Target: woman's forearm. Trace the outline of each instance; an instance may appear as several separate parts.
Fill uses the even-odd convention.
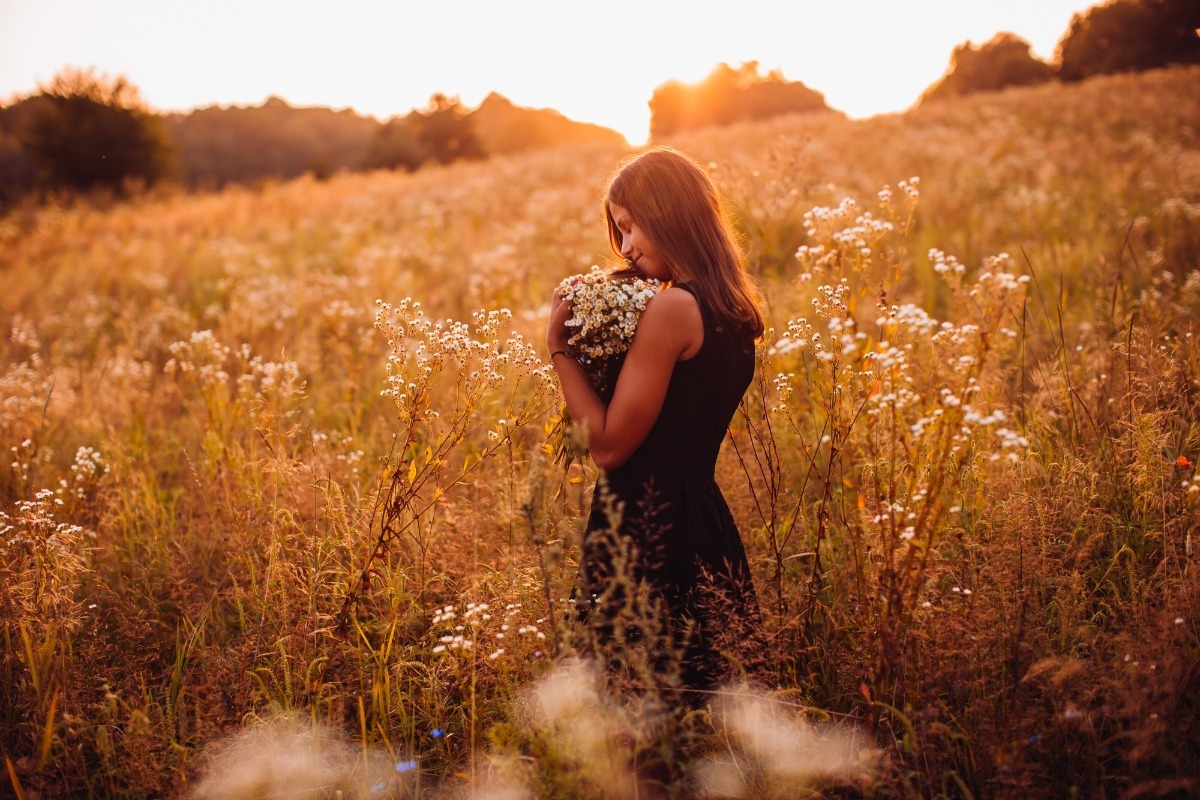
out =
[[[637,329],[615,385],[611,402],[606,404],[597,395],[587,371],[566,351],[566,323],[570,309],[559,303],[554,304],[547,340],[567,410],[575,421],[586,426],[588,448],[597,466],[612,471],[626,462],[646,438],[661,410],[675,363],[688,346],[697,346],[703,336],[703,323],[696,300],[683,289],[670,289],[652,299],[639,319]]]
[[[598,466],[610,468],[606,463],[606,429],[607,408],[595,392],[588,373],[574,357],[560,350],[550,357],[558,375],[560,387],[566,408],[574,422],[583,426],[586,432],[589,450]]]

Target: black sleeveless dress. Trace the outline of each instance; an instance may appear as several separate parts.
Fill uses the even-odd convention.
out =
[[[734,413],[754,374],[754,339],[718,326],[703,300],[688,285],[678,285],[697,297],[704,323],[704,342],[697,353],[675,365],[660,413],[646,439],[623,466],[601,475],[596,487],[583,544],[581,580],[585,601],[579,609],[592,623],[617,616],[620,609],[603,607],[628,599],[628,592],[606,592],[614,571],[614,550],[633,545],[632,572],[654,598],[682,657],[679,673],[684,688],[708,689],[735,678],[762,679],[766,662],[760,612],[740,534],[714,477],[718,452]],[[621,513],[614,531],[614,505]]]

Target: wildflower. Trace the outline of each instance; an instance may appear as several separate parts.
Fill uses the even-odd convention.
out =
[[[418,765],[416,759],[411,759],[397,762],[394,770],[398,773],[402,773],[412,771],[417,769]]]
[[[445,731],[439,727],[436,727],[430,731],[430,736],[435,739],[442,739],[445,735]]]
[[[1182,468],[1187,468],[1185,467],[1191,466],[1191,463],[1185,455],[1180,455],[1176,461],[1176,465]]]

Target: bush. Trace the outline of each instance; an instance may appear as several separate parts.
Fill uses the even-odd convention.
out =
[[[1002,32],[978,47],[969,42],[961,43],[953,50],[947,71],[940,79],[923,92],[919,103],[980,92],[995,91],[1008,87],[1040,83],[1054,79],[1054,68],[1032,55],[1030,43],[1012,33]]]
[[[1069,29],[1059,43],[1056,56],[1059,74],[1063,80],[1074,81],[1093,75],[1127,71],[1142,71],[1178,63],[1200,63],[1200,6],[1193,0],[1117,0],[1073,16]]]
[[[147,110],[136,87],[122,76],[111,78],[97,75],[94,71],[69,68],[56,75],[36,97],[41,99],[20,132],[20,139],[37,168],[39,181],[48,187],[86,190],[96,188],[123,190],[130,181],[152,184],[168,175],[173,163],[173,148],[158,118]]]

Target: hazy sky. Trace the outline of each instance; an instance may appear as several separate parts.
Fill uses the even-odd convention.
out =
[[[382,118],[424,106],[434,91],[458,96],[472,107],[494,89],[519,105],[556,108],[570,117],[614,127],[637,145],[648,135],[648,101],[654,87],[669,78],[697,81],[721,61],[737,64],[751,59],[824,93],[829,104],[855,117],[905,109],[945,70],[953,46],[968,39],[980,43],[1003,29],[1028,39],[1039,56],[1050,58],[1073,13],[1094,5],[1084,0],[779,0],[590,0],[390,0],[290,0],[0,0],[0,101],[33,91],[66,64],[129,77],[153,108],[175,111],[210,104],[257,104],[273,93],[296,105],[347,107]]]

